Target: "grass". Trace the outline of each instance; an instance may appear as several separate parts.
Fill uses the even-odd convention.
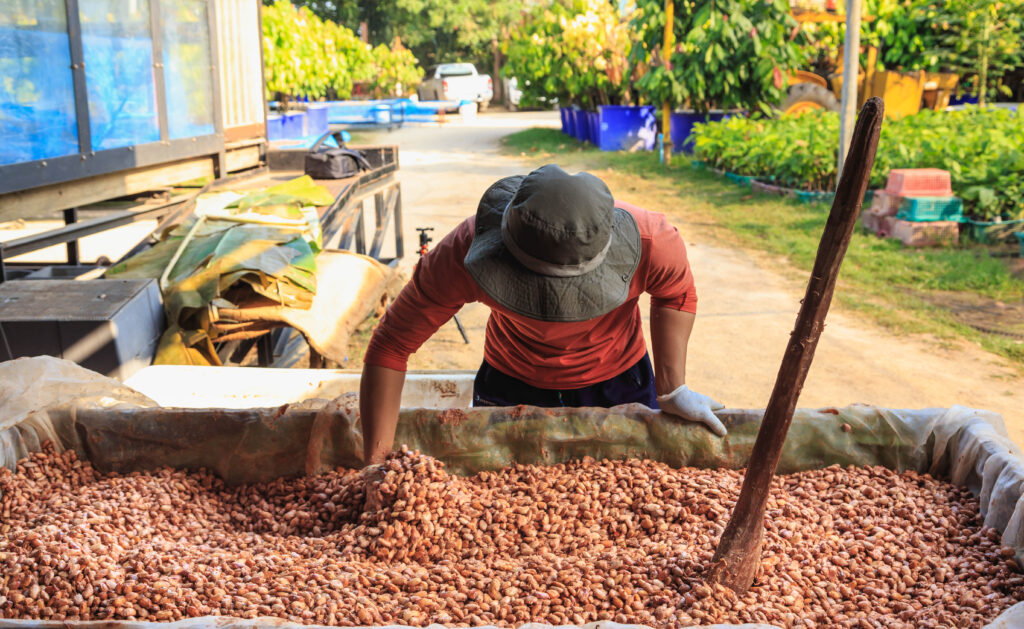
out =
[[[829,206],[763,195],[691,167],[687,158],[676,157],[670,166],[661,165],[653,153],[603,153],[551,129],[529,129],[508,136],[504,141],[506,151],[595,170],[607,169],[617,188],[624,184],[636,200],[652,199],[651,208],[687,219],[696,230],[708,230],[717,241],[782,257],[788,262],[788,270],[804,278],[812,267]],[[879,239],[857,227],[846,256],[836,295],[840,306],[859,312],[897,332],[931,334],[946,343],[964,338],[1024,366],[1024,340],[981,331],[958,320],[951,309],[941,306],[945,295],[974,299],[983,310],[986,303],[1024,301],[1024,278],[1013,275],[1007,262],[980,246],[917,249],[905,248],[897,241]]]

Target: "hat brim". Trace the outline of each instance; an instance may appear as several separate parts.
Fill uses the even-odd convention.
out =
[[[530,270],[517,260],[503,244],[501,230],[502,215],[523,177],[510,177],[499,181],[486,192],[477,211],[474,238],[464,260],[465,268],[484,292],[501,306],[520,315],[543,321],[560,322],[575,322],[588,320],[604,315],[626,302],[633,276],[639,263],[642,248],[639,230],[635,220],[627,211],[615,207],[611,235],[611,245],[602,263],[587,273],[571,277],[558,277],[543,275]]]

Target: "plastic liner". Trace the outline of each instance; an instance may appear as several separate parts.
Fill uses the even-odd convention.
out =
[[[150,399],[114,381],[60,359],[41,357],[0,363],[0,464],[10,468],[49,438],[60,448],[73,448],[103,471],[127,472],[165,466],[212,469],[229,483],[255,482],[283,476],[317,473],[338,466],[361,467],[361,438],[354,395],[268,409],[177,409],[157,407]],[[715,438],[701,426],[667,417],[637,404],[607,409],[541,409],[530,407],[463,409],[404,409],[395,440],[444,461],[451,473],[470,474],[514,463],[554,464],[587,456],[611,459],[645,457],[677,466],[742,468],[748,458],[763,411],[726,410],[718,414],[730,431],[726,439]],[[855,405],[844,408],[801,409],[796,412],[780,464],[780,474],[834,465],[880,465],[897,470],[911,469],[945,478],[978,494],[985,523],[1001,531],[1003,544],[1015,548],[1018,561],[1024,561],[1024,461],[997,414],[961,407],[907,411]],[[206,617],[159,626],[190,627],[292,627],[290,623],[274,619],[246,620]],[[157,626],[139,622],[37,622],[0,620],[0,626],[98,626],[128,629]],[[990,627],[1024,627],[1024,602],[1003,613]],[[614,623],[591,623],[585,627],[620,628]]]
[[[13,470],[17,461],[40,449],[43,442],[52,441],[59,450],[70,448],[81,449],[71,418],[73,404],[94,409],[118,407],[157,407],[156,403],[140,393],[122,385],[117,381],[81,367],[67,360],[46,356],[22,358],[0,363],[0,464]]]
[[[274,408],[226,409],[185,409],[150,407],[94,407],[76,403],[69,412],[53,413],[54,432],[80,436],[84,455],[101,471],[123,473],[163,466],[211,469],[230,484],[260,482],[283,476],[310,474],[336,467],[362,467],[362,441],[354,396],[343,396],[331,401],[317,400]],[[517,463],[551,465],[589,456],[600,459],[650,458],[675,466],[744,468],[759,427],[761,411],[728,410],[719,413],[730,434],[718,440],[701,426],[670,417],[636,404],[609,409],[524,407],[460,409],[403,409],[395,441],[444,461],[450,473],[468,475]],[[970,460],[1012,450],[991,423],[999,417],[965,408],[898,411],[860,405],[839,409],[797,411],[780,462],[780,473],[817,469],[830,465],[881,465],[892,469],[951,474],[980,493],[980,477],[955,449],[951,456],[945,448],[970,448]]]

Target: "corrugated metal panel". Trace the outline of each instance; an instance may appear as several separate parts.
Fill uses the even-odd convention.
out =
[[[261,49],[262,43],[259,20],[260,0],[215,0],[218,34],[218,48],[222,95],[223,120],[225,130],[263,123],[265,115]]]

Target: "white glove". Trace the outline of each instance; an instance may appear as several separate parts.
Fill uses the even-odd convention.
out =
[[[682,385],[670,393],[657,397],[658,404],[663,412],[677,416],[687,420],[702,423],[716,435],[723,438],[728,432],[725,427],[712,411],[724,409],[724,405],[706,396],[689,389],[686,385]]]

